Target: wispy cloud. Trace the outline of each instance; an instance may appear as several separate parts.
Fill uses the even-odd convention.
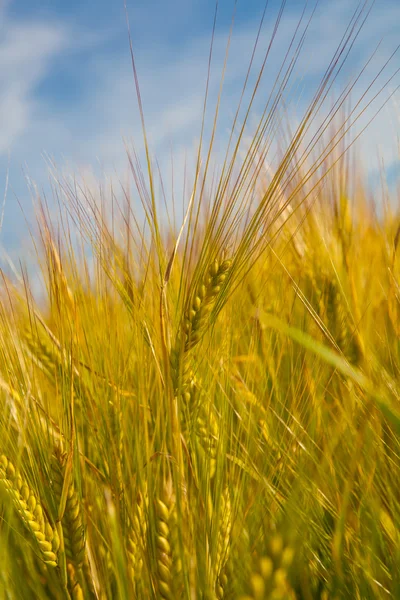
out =
[[[52,60],[66,47],[67,35],[60,25],[39,24],[12,24],[6,28],[0,43],[0,85],[2,91],[0,97],[0,153],[6,152],[25,132],[35,118],[37,105],[41,104],[36,95],[36,88],[46,75]]]
[[[123,136],[140,148],[142,140],[127,42],[121,45],[121,36],[126,36],[126,31],[99,30],[94,32],[57,17],[27,22],[22,19],[8,19],[6,5],[3,9],[4,26],[0,39],[0,169],[5,174],[9,151],[11,152],[10,185],[28,211],[29,200],[21,170],[22,164],[40,187],[45,186],[47,177],[43,151],[53,156],[60,165],[79,170],[90,170],[100,163],[105,172],[123,173],[126,163]],[[143,33],[133,37],[146,120],[152,150],[166,171],[170,170],[170,145],[177,156],[177,178],[182,169],[185,152],[192,151],[199,135],[211,32],[197,32],[194,27],[192,35],[185,34],[180,42],[167,44],[167,31],[163,31],[163,42],[146,43]],[[309,35],[292,79],[302,92],[292,110],[294,119],[301,114],[313,89],[324,71],[343,32],[343,26],[356,4],[340,1],[323,3],[309,29]],[[377,8],[365,26],[349,58],[348,67],[340,81],[340,86],[357,72],[380,37],[386,37],[371,67],[354,89],[354,98],[360,95],[370,79],[396,45],[396,23],[400,22],[400,5],[385,0],[385,9]],[[219,143],[224,146],[250,58],[258,22],[247,19],[244,24],[239,21],[235,24],[220,113]],[[378,141],[388,169],[397,159],[396,136],[399,126],[395,103],[390,103],[363,137],[360,154],[368,169],[376,167],[376,145]],[[260,114],[298,21],[299,9],[297,3],[289,3],[268,61],[258,100],[254,106],[254,117]],[[228,18],[216,32],[210,94],[211,102],[208,123],[212,123],[212,107],[217,97],[229,26]],[[6,214],[7,219],[2,235],[4,243],[10,244],[20,237],[23,219],[16,220],[17,209],[11,197]],[[272,24],[271,17],[266,23],[254,65],[259,66],[270,39]],[[140,21],[132,16],[132,30],[134,35]],[[150,16],[151,6],[139,9]],[[190,22],[190,15],[185,12],[185,28]],[[255,80],[255,74],[250,78],[249,89]],[[400,66],[398,57],[392,66]]]

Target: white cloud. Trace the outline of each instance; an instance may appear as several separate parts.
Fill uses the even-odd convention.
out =
[[[9,23],[0,42],[0,116],[0,153],[7,152],[16,140],[22,135],[35,117],[35,108],[38,101],[35,97],[35,89],[45,76],[50,62],[66,46],[66,33],[59,25],[31,24],[22,25]]]
[[[115,171],[123,176],[127,168],[123,137],[130,139],[141,150],[142,138],[129,55],[114,54],[110,57],[102,51],[103,34],[72,31],[71,24],[37,22],[29,24],[9,22],[0,41],[0,151],[4,159],[10,146],[13,169],[11,184],[20,197],[24,194],[19,165],[26,164],[31,177],[37,181],[39,188],[46,183],[46,166],[42,156],[44,150],[54,157],[60,165],[87,172],[100,163],[107,175]],[[194,164],[194,145],[199,136],[210,36],[198,36],[186,42],[184,47],[141,46],[135,49],[147,127],[152,151],[160,161],[167,184],[170,184],[170,143],[176,156],[176,182],[182,176],[185,151],[189,150],[189,167]],[[323,2],[309,32],[309,40],[299,61],[294,78],[304,76],[304,97],[299,100],[294,115],[298,117],[305,109],[310,89],[324,71],[343,32],[343,26],[354,7],[349,1],[339,0],[335,2]],[[240,93],[255,38],[257,23],[235,24],[220,114],[221,124],[217,140],[223,148]],[[345,72],[353,75],[381,35],[387,33],[387,38],[374,65],[356,87],[354,97],[359,96],[377,68],[395,45],[395,24],[400,21],[400,8],[398,4],[385,1],[386,9],[376,8],[366,25],[353,52],[354,58]],[[376,163],[376,146],[378,142],[387,167],[396,161],[396,132],[399,128],[395,110],[389,104],[361,140],[360,154],[370,170]],[[69,56],[76,77],[82,87],[80,98],[61,108],[38,92],[38,85],[44,81],[50,81],[51,69],[61,59]],[[283,20],[266,69],[258,100],[254,108],[254,116],[259,114],[270,90],[285,51],[297,24],[297,16],[288,11]],[[207,118],[209,135],[228,33],[219,29],[215,39],[215,53],[210,90],[210,107]],[[255,62],[258,66],[269,41],[272,24],[267,21]],[[85,52],[86,61],[81,61],[79,52]],[[250,79],[249,91],[256,78],[254,74]]]

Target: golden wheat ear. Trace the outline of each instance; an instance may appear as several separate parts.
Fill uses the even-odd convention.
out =
[[[68,488],[64,514],[62,520],[62,527],[65,551],[67,557],[74,567],[79,568],[82,566],[85,556],[85,530],[79,496],[75,489],[73,478],[72,477]],[[55,448],[51,463],[51,470],[52,488],[58,505],[60,503],[64,481],[64,474],[66,466],[66,456],[59,448]]]
[[[211,417],[213,426],[210,436],[204,430],[202,418],[199,414],[200,392],[193,372],[192,363],[190,359],[191,351],[200,341],[210,327],[210,316],[217,300],[232,263],[230,259],[221,260],[215,259],[210,265],[200,284],[196,286],[195,293],[188,302],[188,307],[185,311],[182,325],[170,354],[171,373],[174,392],[180,400],[181,408],[181,426],[183,432],[190,431],[197,420],[196,432],[202,445],[214,455],[216,446],[215,441],[218,437],[215,419]]]
[[[134,510],[134,515],[130,524],[127,539],[127,560],[129,576],[131,580],[134,591],[137,595],[140,588],[140,583],[142,578],[143,560],[146,550],[147,518],[146,513],[148,500],[146,495],[138,493],[137,500]]]
[[[219,262],[216,258],[209,268],[203,280],[197,288],[190,307],[186,310],[183,326],[184,351],[187,352],[195,346],[206,332],[210,314],[221,290],[221,287],[226,278],[231,265],[231,260],[226,260]]]
[[[251,594],[241,597],[240,600],[248,600],[261,598],[292,599],[296,598],[295,592],[290,584],[288,574],[294,558],[294,550],[289,546],[285,546],[281,536],[278,534],[271,538],[269,545],[269,554],[260,558],[253,572],[250,577],[250,582]]]
[[[5,455],[0,455],[0,484],[6,492],[12,503],[21,521],[39,548],[42,560],[49,566],[56,567],[58,564],[58,558],[57,553],[59,548],[60,542],[56,529],[50,523],[35,492],[31,489],[20,473],[13,464]]]
[[[232,264],[232,261],[228,259],[221,261],[215,259],[208,268],[205,275],[197,286],[193,294],[189,294],[189,299],[188,299],[181,328],[177,336],[175,344],[171,351],[170,361],[171,360],[172,375],[175,385],[180,375],[184,378],[187,366],[186,359],[188,352],[196,346],[207,331],[210,319],[210,315]]]
[[[214,575],[215,583],[215,589],[218,600],[222,600],[225,594],[224,591],[228,582],[225,568],[229,557],[231,546],[232,514],[232,508],[229,489],[227,486],[222,495],[220,512],[222,517],[219,524],[217,539],[217,550],[216,554]]]

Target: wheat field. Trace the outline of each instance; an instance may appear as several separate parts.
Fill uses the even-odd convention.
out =
[[[271,136],[282,117],[278,101],[262,118],[244,155],[236,139],[213,185],[210,155],[199,148],[194,178],[180,217],[168,219],[157,194],[156,172],[150,158],[142,167],[128,150],[136,190],[120,200],[111,188],[95,195],[55,173],[54,201],[36,198],[37,225],[31,236],[46,292],[39,297],[34,293],[31,274],[23,268],[1,273],[0,330],[0,598],[9,600],[60,599],[279,599],[400,598],[400,298],[399,215],[395,196],[386,202],[372,199],[348,137],[352,112],[348,112],[344,95],[307,146],[307,130],[335,72],[328,70],[298,129],[287,129],[287,143],[273,172],[265,166]],[[352,33],[343,40],[342,53],[352,42]],[[138,202],[143,220],[136,218]]]

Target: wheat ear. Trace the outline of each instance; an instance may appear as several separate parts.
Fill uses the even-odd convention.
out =
[[[229,557],[231,537],[232,521],[232,510],[229,489],[225,488],[221,498],[220,515],[221,515],[220,526],[218,530],[217,545],[217,550],[215,562],[216,572],[216,585],[215,583],[217,599],[221,600],[224,596],[224,588],[226,587],[227,581],[225,570],[225,566]]]
[[[77,568],[81,568],[85,555],[85,534],[79,497],[75,489],[73,478],[71,478],[67,494],[66,504],[62,523],[65,551],[68,560]],[[64,475],[66,464],[66,455],[57,447],[54,452],[51,463],[51,467],[52,487],[58,504],[61,498],[64,480]]]
[[[69,563],[67,567],[69,583],[71,590],[71,596],[72,600],[84,600],[84,596],[82,588],[78,578],[77,573],[72,563]]]
[[[273,537],[270,541],[269,548],[269,554],[261,558],[258,567],[252,574],[250,578],[251,595],[246,596],[242,596],[240,600],[262,599],[283,600],[295,598],[294,592],[288,580],[288,571],[293,561],[294,553],[292,547],[284,545],[282,537],[278,534]]]
[[[143,567],[143,557],[145,549],[146,541],[147,524],[145,512],[145,500],[141,493],[139,493],[137,499],[134,515],[130,529],[127,542],[127,553],[129,574],[135,591],[140,581]]]
[[[30,532],[38,544],[43,561],[49,566],[57,567],[58,561],[57,553],[60,545],[60,541],[56,531],[50,524],[45,515],[42,507],[38,500],[36,495],[22,477],[20,473],[6,456],[0,455],[0,483],[12,499],[13,504],[23,523]]]
[[[180,357],[181,353],[186,354],[198,343],[206,331],[210,315],[222,285],[226,278],[231,265],[231,260],[226,260],[219,262],[216,258],[208,269],[206,275],[196,289],[194,294],[189,302],[184,315],[183,325],[171,355],[171,360],[172,366],[175,371],[180,362]]]
[[[226,260],[220,263],[217,259],[211,264],[203,281],[198,287],[190,307],[186,312],[183,326],[184,346],[185,353],[191,350],[200,340],[206,331],[209,317],[223,283],[231,266],[231,260]]]
[[[35,363],[52,379],[54,379],[55,372],[61,367],[61,358],[60,351],[54,345],[52,346],[44,341],[41,337],[33,335],[33,330],[29,329],[25,329],[24,334],[24,340],[31,356]]]
[[[156,543],[157,563],[157,578],[160,597],[166,600],[172,600],[174,597],[172,589],[172,555],[170,541],[169,514],[169,508],[161,499],[157,498],[155,503],[155,507],[157,522]]]
[[[201,405],[197,414],[194,429],[196,437],[205,453],[210,458],[209,471],[210,479],[215,475],[217,449],[218,451],[219,428],[217,419],[214,412],[213,406]]]
[[[183,430],[190,428],[189,420],[196,414],[199,403],[199,390],[194,376],[191,370],[191,362],[188,358],[189,353],[199,342],[208,329],[209,318],[216,301],[222,285],[226,278],[232,263],[230,260],[219,261],[215,259],[208,269],[205,275],[188,302],[185,312],[182,326],[170,355],[171,371],[174,390],[181,402],[183,420],[182,425]]]
[[[183,322],[181,329],[177,336],[175,344],[171,351],[170,358],[173,382],[175,389],[181,390],[181,386],[189,379],[190,364],[187,360],[187,354],[200,340],[206,331],[209,317],[223,283],[231,266],[231,260],[226,260],[220,263],[216,259],[208,270],[206,275],[198,286],[192,298],[188,303],[188,307],[185,311]]]

